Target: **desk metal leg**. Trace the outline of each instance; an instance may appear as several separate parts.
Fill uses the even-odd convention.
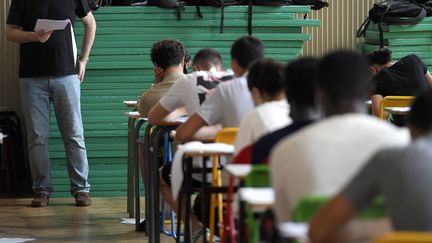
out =
[[[208,203],[207,199],[208,197],[206,188],[207,176],[207,159],[206,157],[202,157],[202,162],[203,166],[202,173],[201,192],[201,219],[204,225],[203,229],[203,233],[204,237],[203,238],[203,242],[205,243],[207,242],[206,238],[206,226],[207,228],[206,222],[208,221],[207,212],[208,212],[207,208],[209,204]]]
[[[148,125],[145,131],[144,140],[144,146],[145,172],[145,179],[144,183],[145,191],[145,211],[146,227],[146,231],[145,231],[148,237],[151,234],[150,231],[151,211],[150,208],[151,203],[150,202],[150,194],[151,196],[150,190],[151,186],[150,185],[150,179],[151,175],[150,170],[150,165],[152,162],[150,150],[151,138],[151,125]]]
[[[184,222],[185,226],[185,242],[188,243],[192,242],[192,237],[191,216],[191,206],[192,184],[192,158],[188,158],[184,160],[184,166],[186,166],[185,171],[184,169],[185,176],[184,180],[185,192],[186,195],[185,200],[185,208],[186,206],[185,214],[184,218],[185,218]]]
[[[135,129],[135,133],[134,136],[136,140],[134,144],[135,144],[134,153],[134,162],[135,160],[134,167],[134,172],[135,197],[135,225],[136,231],[139,231],[140,221],[140,153],[141,155],[140,146],[141,142],[139,140],[140,134],[139,134],[141,126],[145,123],[142,119],[137,124]]]
[[[128,121],[128,157],[127,178],[127,214],[128,212],[130,218],[134,217],[134,200],[133,202],[134,194],[134,173],[135,151],[135,140],[136,142],[135,133],[135,119],[133,118],[129,118]]]

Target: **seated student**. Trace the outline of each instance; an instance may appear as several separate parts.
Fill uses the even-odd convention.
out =
[[[209,48],[199,50],[193,60],[192,65],[194,72],[183,77],[171,87],[168,91],[150,111],[148,117],[151,124],[159,125],[175,110],[184,106],[188,115],[191,115],[198,110],[199,106],[205,99],[212,89],[222,82],[233,80],[233,75],[232,71],[222,71],[222,62],[220,54],[216,51]]]
[[[330,242],[343,233],[343,226],[359,212],[367,207],[379,195],[383,196],[385,200],[388,214],[394,230],[405,231],[432,231],[432,196],[430,186],[432,182],[432,112],[432,91],[429,90],[415,99],[408,117],[408,124],[413,140],[411,144],[403,148],[390,148],[384,149],[375,154],[369,161],[338,195],[327,204],[321,208],[311,222],[309,235],[313,242]]]
[[[247,86],[245,75],[247,68],[254,60],[261,59],[264,53],[264,47],[261,41],[251,36],[242,37],[235,41],[231,48],[232,68],[237,78],[229,82],[218,85],[213,92],[200,107],[198,112],[191,116],[186,123],[181,125],[177,130],[176,138],[182,141],[187,141],[193,138],[196,132],[204,126],[209,125],[221,124],[223,126],[237,127],[240,123],[240,121],[244,114],[253,109],[253,102]],[[160,191],[162,196],[171,207],[176,210],[178,209],[177,202],[174,200],[171,189],[171,166],[164,166],[160,171]],[[198,239],[203,237],[201,234],[203,225],[193,212],[191,215],[191,225],[193,232],[194,242],[199,242]],[[201,182],[194,180],[194,185]]]
[[[358,53],[350,51],[337,51],[326,56],[320,63],[318,73],[318,82],[322,108],[327,118],[306,127],[278,143],[272,152],[270,158],[272,185],[275,191],[275,214],[278,222],[289,221],[294,208],[303,197],[310,195],[331,196],[337,193],[348,180],[356,173],[372,154],[382,148],[390,146],[401,146],[407,144],[409,140],[409,135],[406,129],[400,129],[387,122],[366,114],[366,108],[364,102],[367,95],[370,78],[369,66],[366,59]]]
[[[185,52],[185,48],[180,41],[176,40],[167,39],[158,42],[154,44],[151,50],[151,60],[154,65],[154,68],[156,80],[154,84],[145,92],[140,97],[136,107],[139,112],[143,117],[147,117],[149,111],[161,98],[170,88],[172,85],[184,76],[183,72]]]
[[[318,63],[318,59],[307,57],[309,58],[301,58],[293,61],[288,64],[285,69],[285,88],[286,96],[290,105],[290,116],[293,122],[285,127],[263,136],[256,142],[252,145],[245,148],[233,159],[233,163],[241,163],[266,164],[268,163],[268,158],[273,147],[282,139],[310,124],[315,120],[318,120],[321,116],[318,105],[317,91],[316,84]]]
[[[292,122],[288,115],[289,113],[289,106],[285,96],[284,81],[284,66],[281,64],[270,59],[261,59],[253,64],[250,68],[247,78],[248,87],[251,93],[253,101],[255,105],[255,109],[244,116],[240,124],[235,144],[235,155],[246,146],[254,142],[263,135],[280,128]]]
[[[245,114],[253,109],[253,102],[247,86],[246,76],[249,65],[254,61],[264,57],[264,45],[260,40],[252,36],[246,36],[240,38],[234,42],[231,48],[231,64],[234,74],[237,78],[230,82],[219,85],[215,90],[201,106],[198,111],[191,116],[188,120],[177,129],[176,139],[184,142],[192,140],[196,132],[204,126],[220,124],[223,127],[238,127],[242,118]]]
[[[427,90],[429,86],[432,86],[432,77],[427,68],[426,64],[417,56],[413,54],[404,57],[395,63],[391,63],[392,53],[390,49],[384,48],[367,54],[373,79],[373,84],[375,87],[371,97],[372,105],[372,113],[377,116],[379,116],[380,108],[380,104],[383,97],[388,96],[414,96],[421,91]]]

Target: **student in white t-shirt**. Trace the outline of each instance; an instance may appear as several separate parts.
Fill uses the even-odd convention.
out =
[[[255,105],[255,109],[244,116],[240,124],[239,131],[236,138],[235,147],[235,155],[246,146],[253,143],[263,135],[285,126],[292,122],[291,118],[289,116],[289,105],[286,99],[284,87],[284,68],[283,64],[274,61],[270,59],[261,59],[252,65],[249,71],[247,78],[248,87],[251,93]]]
[[[188,119],[186,123],[182,124],[177,130],[176,139],[184,142],[193,140],[196,132],[205,126],[219,124],[223,127],[238,127],[244,115],[253,109],[253,102],[247,86],[246,76],[248,67],[256,60],[263,58],[264,54],[264,45],[260,40],[252,36],[246,36],[238,39],[234,42],[231,48],[231,66],[237,78],[230,82],[219,85],[212,94],[201,106],[199,110]]]

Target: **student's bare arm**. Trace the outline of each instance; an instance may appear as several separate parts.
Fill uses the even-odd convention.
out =
[[[6,25],[5,33],[6,33],[7,40],[17,43],[21,44],[24,43],[39,42],[44,43],[49,39],[52,33],[52,31],[47,32],[41,31],[36,32],[30,31],[23,31],[20,27],[13,25]]]
[[[176,133],[176,139],[182,142],[187,142],[192,140],[196,132],[202,127],[207,125],[205,121],[196,113],[194,113],[186,122],[178,127]]]
[[[430,88],[431,86],[432,88],[432,76],[428,70],[425,75],[426,80]]]
[[[372,114],[378,117],[379,117],[380,109],[380,105],[383,98],[383,96],[376,94],[371,96],[372,106]]]
[[[150,124],[158,125],[162,124],[160,123],[165,120],[170,113],[171,112],[167,111],[159,102],[157,104],[152,107],[148,114],[148,119]]]
[[[391,229],[388,219],[372,220],[353,220],[357,213],[355,209],[344,196],[338,195],[327,204],[322,207],[310,222],[309,237],[313,243],[330,242],[346,242],[354,240],[369,240],[374,238],[387,232]]]

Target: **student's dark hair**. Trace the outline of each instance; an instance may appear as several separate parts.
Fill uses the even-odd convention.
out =
[[[390,62],[392,57],[392,52],[390,49],[386,48],[383,48],[369,53],[365,55],[367,58],[370,66],[374,64],[384,65]]]
[[[252,64],[249,71],[247,78],[248,86],[250,90],[254,87],[263,93],[271,97],[277,95],[284,90],[284,66],[280,63],[270,59],[260,59]]]
[[[412,105],[410,111],[408,115],[408,124],[414,127],[424,134],[432,130],[432,90],[429,90],[417,96]]]
[[[200,50],[195,54],[193,61],[193,65],[199,65],[206,70],[208,70],[212,67],[214,66],[221,65],[222,63],[222,59],[220,54],[216,50],[209,48],[205,48]]]
[[[305,57],[294,60],[288,63],[285,69],[285,86],[287,98],[289,102],[293,100],[296,105],[306,107],[315,107],[318,103],[318,98],[317,93],[318,89],[317,84],[317,80],[319,60],[317,58],[309,57]]]
[[[154,44],[151,50],[151,61],[156,65],[164,69],[168,67],[180,64],[184,57],[186,52],[185,48],[181,42],[177,40],[165,39]]]
[[[336,104],[344,100],[358,100],[365,101],[369,90],[369,81],[371,76],[368,63],[365,57],[361,54],[359,52],[346,50],[341,50],[329,54],[324,57],[320,63],[318,74],[318,81],[320,89],[325,92],[329,102]]]
[[[251,63],[252,63],[256,60],[260,59],[264,57],[264,51],[265,47],[261,40],[255,37],[251,36],[245,36],[236,40],[233,44],[231,48],[231,59],[235,59],[241,68],[248,69]]]

